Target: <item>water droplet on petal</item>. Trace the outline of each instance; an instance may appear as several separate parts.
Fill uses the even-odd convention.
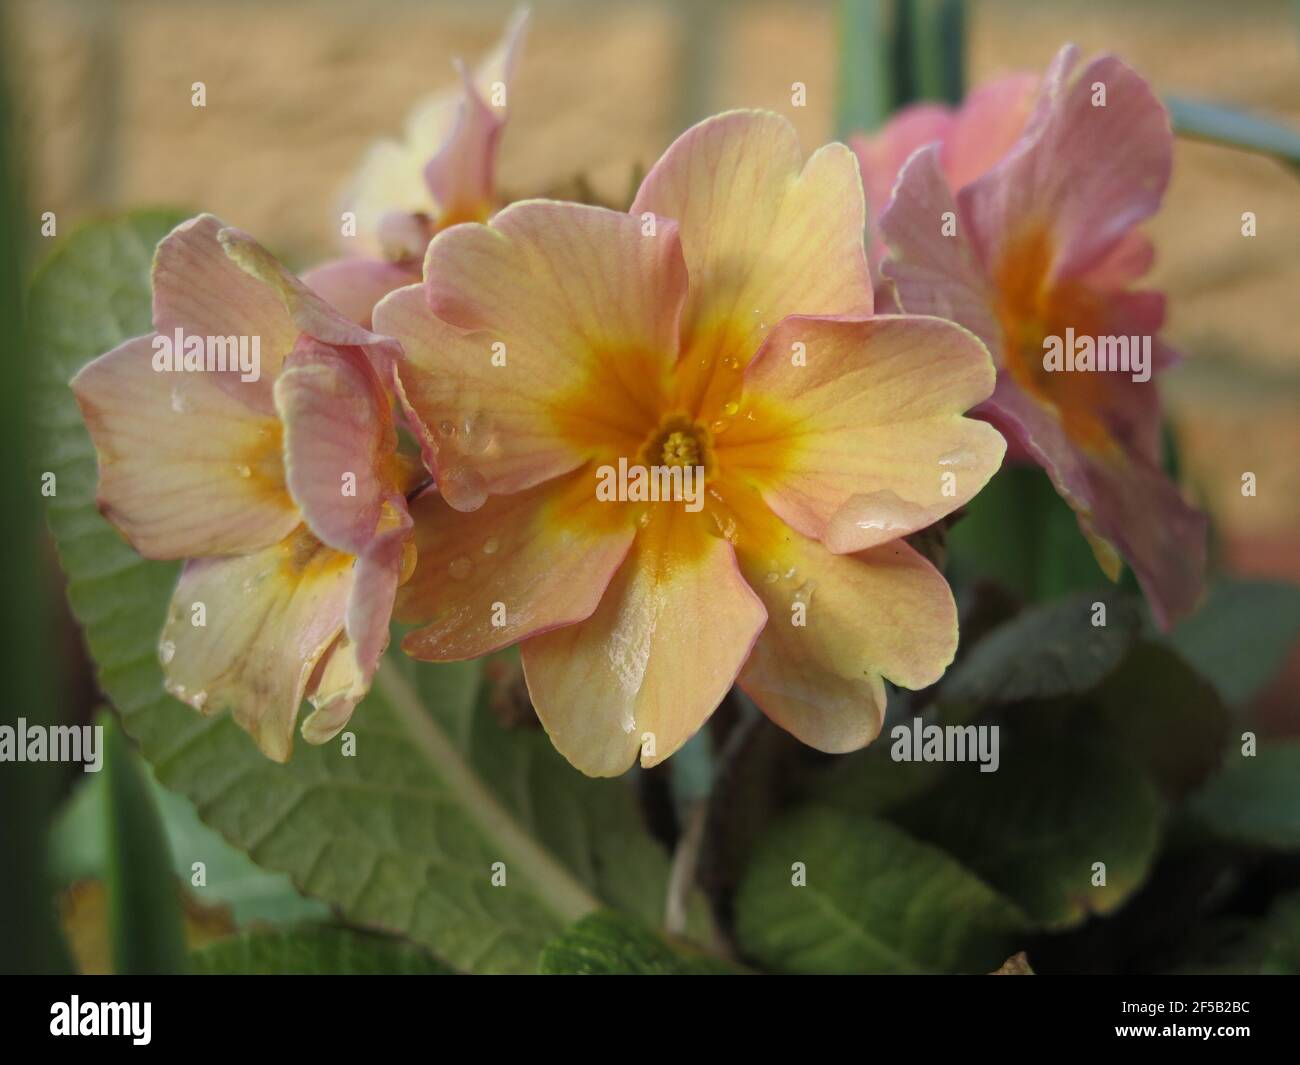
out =
[[[740,405],[737,401],[728,401],[723,408],[723,413],[728,417],[733,417],[739,412]]]
[[[774,570],[769,570],[764,576],[765,583],[774,584],[780,580],[780,574]]]
[[[176,651],[175,644],[171,641],[163,641],[159,647],[159,657],[162,664],[167,666],[173,659]]]
[[[200,690],[190,697],[189,702],[195,709],[201,711],[206,703],[208,697],[206,691]]]
[[[965,465],[970,463],[974,457],[970,451],[966,449],[958,449],[947,453],[939,458],[938,463],[941,466],[948,466]]]
[[[651,516],[649,510],[644,510],[637,516],[637,523],[641,528],[645,528],[649,526],[651,520]]]
[[[482,550],[485,555],[493,555],[499,548],[499,540],[495,537],[490,537],[482,544]]]
[[[453,579],[460,580],[468,578],[472,572],[473,564],[469,558],[465,557],[459,557],[451,562],[448,568],[448,572]]]
[[[482,412],[474,412],[463,417],[461,428],[461,448],[465,454],[480,454],[488,449],[493,439],[494,427],[490,416]]]
[[[252,477],[252,471],[250,466],[246,464],[236,464],[235,470],[239,477],[246,479]]]
[[[470,468],[462,466],[452,466],[440,472],[437,480],[438,488],[448,505],[459,511],[468,512],[476,510],[483,505],[487,497],[487,488],[485,479],[481,474]]]
[[[723,361],[723,366],[730,371],[735,371],[739,369],[739,360],[733,356],[728,356]]]
[[[455,423],[449,419],[443,419],[438,426],[439,435],[450,438],[455,436],[457,429]]]
[[[178,413],[185,413],[189,408],[189,403],[187,399],[179,389],[174,387],[171,392],[171,396],[170,403],[172,411]]]

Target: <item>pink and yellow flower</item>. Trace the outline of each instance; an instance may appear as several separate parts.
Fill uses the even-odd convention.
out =
[[[1167,113],[1146,82],[1118,58],[1104,55],[1080,65],[1077,49],[1067,45],[1051,64],[1022,137],[999,164],[952,195],[941,149],[932,146],[915,153],[904,168],[881,228],[892,253],[881,269],[906,312],[939,315],[961,323],[985,341],[998,367],[997,388],[980,410],[1047,471],[1059,493],[1070,503],[1105,572],[1117,579],[1121,557],[1130,563],[1162,626],[1193,609],[1200,592],[1205,558],[1205,518],[1186,503],[1161,468],[1159,399],[1153,382],[1133,372],[1057,371],[1043,360],[1047,344],[1089,337],[1094,346],[1117,337],[1151,346],[1148,372],[1168,366],[1176,356],[1157,336],[1164,319],[1164,295],[1129,288],[1152,264],[1153,245],[1135,228],[1158,210],[1172,167],[1172,136]]]
[[[489,222],[444,230],[428,246],[423,285],[399,289],[375,308],[376,328],[402,341],[396,383],[440,489],[413,504],[420,564],[399,595],[398,617],[421,624],[403,640],[409,654],[428,660],[465,660],[519,642],[533,704],[557,748],[586,774],[610,775],[667,758],[703,724],[735,680],[776,723],[820,750],[848,751],[870,742],[881,728],[886,680],[913,689],[936,681],[954,655],[956,611],[945,579],[900,537],[933,522],[971,498],[999,466],[1005,444],[994,428],[961,415],[990,394],[995,376],[987,352],[970,332],[935,318],[875,317],[863,240],[864,202],[856,160],[844,145],[829,144],[804,161],[791,125],[775,113],[731,112],[703,122],[679,138],[649,173],[629,213],[549,201],[516,202]],[[596,493],[602,472],[620,464],[701,468],[706,482],[698,511],[683,500],[603,502]]]
[[[417,104],[408,117],[402,138],[380,140],[371,147],[345,196],[345,210],[355,215],[356,235],[343,238],[348,256],[322,264],[303,274],[306,283],[349,317],[368,328],[374,304],[391,290],[418,282],[425,249],[435,232],[462,221],[485,221],[501,206],[495,180],[498,147],[508,114],[509,88],[528,23],[528,10],[522,7],[512,18],[500,43],[471,71],[460,59],[455,63],[461,83],[455,88],[436,93]]]
[[[875,279],[886,250],[879,233],[879,221],[888,204],[901,168],[915,150],[929,144],[938,144],[939,166],[950,189],[955,191],[973,182],[999,162],[1019,139],[1030,114],[1039,81],[1035,75],[1011,74],[988,82],[970,92],[959,108],[928,102],[909,105],[895,114],[877,134],[853,136],[847,141],[859,159],[868,209],[869,258]]]
[[[308,742],[323,742],[341,729],[368,686],[388,639],[388,622],[397,585],[414,565],[405,495],[413,474],[398,455],[388,396],[371,361],[391,374],[392,343],[340,316],[244,234],[205,214],[180,225],[159,245],[153,265],[154,333],[126,341],[80,370],[71,384],[98,453],[100,509],[141,555],[154,559],[186,559],[158,647],[168,690],[207,715],[228,709],[270,758],[287,759],[300,704],[305,695],[315,707],[301,728]],[[245,371],[223,369],[243,341]]]

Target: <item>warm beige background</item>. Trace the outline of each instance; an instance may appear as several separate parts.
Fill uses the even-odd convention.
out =
[[[99,210],[147,204],[171,204],[214,211],[302,265],[330,250],[340,187],[371,137],[396,131],[412,100],[450,81],[452,55],[475,56],[495,39],[513,5],[507,0],[267,2],[176,0],[17,0],[8,7],[33,214],[54,209],[64,227]],[[1300,254],[1300,180],[1270,160],[1198,144],[1180,143],[1173,186],[1154,230],[1160,255],[1156,280],[1172,294],[1171,336],[1190,356],[1166,387],[1186,453],[1189,487],[1216,515],[1234,569],[1300,578]],[[540,0],[521,67],[503,161],[503,185],[514,194],[543,193],[584,174],[604,196],[622,196],[637,164],[647,165],[688,121],[729,106],[765,106],[789,114],[809,147],[829,138],[835,77],[835,5],[827,0],[609,2]],[[970,74],[975,81],[1010,69],[1040,70],[1063,41],[1121,53],[1165,92],[1213,98],[1300,122],[1297,10],[1285,0],[1038,0],[984,0],[970,4]],[[1258,473],[1259,497],[1243,500],[1238,487],[1244,469]],[[1239,235],[1244,210],[1258,214],[1260,235],[1251,241]],[[789,106],[793,81],[808,85],[807,108]],[[207,84],[208,107],[191,107],[190,84]]]

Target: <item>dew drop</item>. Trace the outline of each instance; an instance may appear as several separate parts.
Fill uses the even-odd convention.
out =
[[[645,528],[649,526],[651,520],[651,516],[649,510],[644,510],[637,516],[637,523],[641,528]]]
[[[958,449],[947,453],[939,458],[938,464],[945,467],[952,466],[965,465],[970,463],[973,457],[971,453],[965,449]]]
[[[159,647],[159,657],[162,664],[167,666],[173,659],[176,651],[175,644],[171,641],[163,641]]]
[[[496,553],[499,548],[499,540],[495,537],[490,537],[482,544],[482,552],[486,555],[491,555]]]
[[[774,584],[780,580],[780,574],[774,570],[770,570],[765,574],[764,579],[765,583]]]
[[[714,435],[721,435],[732,425],[731,420],[727,418],[720,418],[712,422],[710,427],[711,431]]]
[[[728,401],[723,408],[723,413],[728,417],[733,417],[739,412],[740,404],[736,401]]]
[[[734,372],[739,369],[739,360],[733,356],[728,356],[723,361],[723,365],[726,369]]]
[[[482,475],[470,468],[462,466],[452,466],[441,472],[437,478],[438,488],[446,502],[454,509],[463,512],[468,512],[476,510],[483,505],[487,497],[487,489],[486,482]]]
[[[469,577],[473,569],[473,565],[470,559],[466,557],[459,557],[451,562],[448,568],[448,572],[453,579],[462,580]]]
[[[174,387],[171,392],[170,404],[173,412],[180,413],[185,413],[189,408],[189,404],[187,399],[179,389]]]
[[[464,417],[461,424],[461,448],[465,454],[480,454],[487,450],[492,442],[494,429],[491,417],[483,412],[473,412]]]
[[[206,691],[200,690],[189,698],[189,703],[197,710],[201,711],[206,703],[208,696]]]
[[[441,435],[449,438],[454,437],[457,431],[455,423],[449,419],[443,419],[438,426],[438,430]]]
[[[250,466],[246,464],[236,464],[235,470],[239,477],[246,479],[252,477],[252,471]]]

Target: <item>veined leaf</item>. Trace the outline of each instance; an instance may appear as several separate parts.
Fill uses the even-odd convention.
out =
[[[248,932],[225,939],[194,952],[191,956],[192,970],[201,974],[279,975],[379,975],[383,974],[426,975],[452,972],[435,958],[411,944],[387,937],[326,925],[306,925],[269,930]]]
[[[739,970],[716,958],[705,955],[691,945],[672,943],[654,930],[627,916],[607,911],[601,911],[584,918],[547,945],[542,954],[540,966],[542,973],[552,975],[736,975]]]

